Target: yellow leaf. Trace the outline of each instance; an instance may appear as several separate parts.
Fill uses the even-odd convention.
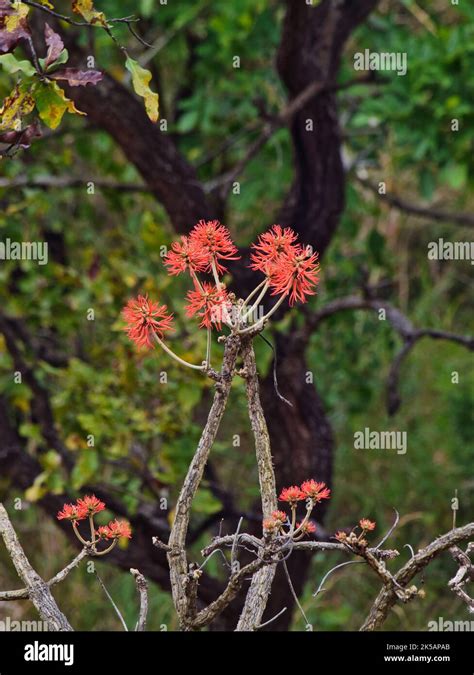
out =
[[[17,85],[10,95],[6,98],[0,111],[0,130],[21,130],[21,118],[32,112],[34,108],[34,101],[30,92],[18,85]]]
[[[91,24],[98,24],[105,27],[107,26],[106,18],[103,12],[99,12],[94,8],[93,4],[93,0],[73,0],[72,4],[72,8],[73,12],[82,16],[85,20]]]
[[[41,83],[38,87],[35,93],[35,100],[39,115],[43,122],[54,130],[60,123],[65,112],[85,115],[86,113],[79,111],[75,106],[73,102],[66,97],[63,90],[58,86],[56,82],[50,81],[47,83]]]
[[[25,492],[25,496],[26,500],[31,502],[35,502],[42,498],[47,492],[47,488],[43,485],[47,477],[47,473],[42,471],[35,479],[33,485],[28,488]]]
[[[8,32],[13,32],[19,27],[24,24],[24,21],[29,11],[29,7],[22,2],[18,1],[12,4],[12,9],[15,10],[15,13],[5,17],[4,29]]]
[[[125,64],[132,76],[132,82],[135,92],[140,96],[144,98],[146,111],[151,121],[156,122],[158,119],[159,112],[158,105],[158,94],[153,92],[149,86],[152,76],[150,72],[142,67],[139,63],[129,57],[128,56]]]

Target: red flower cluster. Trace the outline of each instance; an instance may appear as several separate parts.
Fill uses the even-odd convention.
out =
[[[360,527],[361,527],[363,531],[372,531],[375,529],[376,525],[377,524],[373,521],[369,521],[371,520],[364,518],[359,521]]]
[[[307,296],[316,294],[315,288],[319,280],[319,266],[317,253],[312,253],[310,248],[304,248],[299,246],[290,253],[283,253],[275,264],[274,270],[270,275],[270,285],[272,289],[272,295],[277,295],[288,294],[290,307],[294,305],[296,301],[306,302]]]
[[[188,292],[187,297],[189,303],[185,308],[187,316],[191,317],[197,315],[201,318],[200,326],[210,328],[214,323],[220,331],[222,322],[227,320],[228,315],[231,309],[231,305],[228,299],[225,289],[216,287],[209,283],[203,282],[200,287],[196,286],[194,290]]]
[[[261,235],[256,244],[251,245],[255,252],[251,256],[251,268],[262,272],[267,275],[273,295],[288,294],[290,307],[297,301],[306,302],[306,296],[315,294],[315,288],[319,280],[319,271],[318,254],[312,252],[310,248],[296,244],[297,236],[291,228],[282,229],[280,225],[274,225],[271,230]]]
[[[161,306],[156,302],[150,301],[147,296],[143,296],[139,295],[137,299],[131,299],[123,310],[123,316],[127,324],[125,329],[130,339],[141,347],[153,347],[152,339],[154,332],[162,340],[164,333],[172,328],[173,320],[172,315],[168,314],[166,305]]]
[[[303,482],[300,486],[295,485],[282,489],[278,500],[285,502],[290,506],[292,514],[292,522],[290,523],[287,514],[283,511],[275,511],[271,514],[271,518],[266,518],[263,522],[263,529],[267,534],[280,533],[285,534],[284,529],[284,525],[289,524],[289,530],[287,534],[297,540],[306,535],[313,534],[316,530],[316,524],[309,520],[309,516],[317,503],[330,498],[330,490],[324,482],[318,482],[311,479]],[[296,509],[299,501],[306,501],[307,512],[303,521],[296,523]]]
[[[308,521],[300,523],[296,523],[296,530],[300,529],[301,534],[305,535],[308,534],[314,534],[316,531],[316,524],[313,522],[308,520]]]
[[[310,499],[315,503],[319,502],[330,497],[331,492],[324,482],[317,482],[312,479],[302,482],[301,486],[292,486],[288,488],[283,488],[278,500],[287,502],[291,505],[295,505],[298,501]]]
[[[168,270],[169,274],[173,275],[177,275],[188,270],[192,272],[204,272],[209,265],[209,257],[204,249],[202,249],[195,239],[191,237],[181,236],[181,241],[172,243],[171,249],[166,256],[164,263]]]
[[[228,229],[217,220],[209,221],[200,220],[190,233],[190,240],[196,245],[197,249],[207,257],[207,271],[211,270],[214,263],[218,272],[221,274],[227,271],[225,267],[218,261],[223,260],[237,260],[241,257],[235,255],[238,251],[232,240]]]
[[[93,522],[93,517],[98,513],[104,510],[107,505],[94,495],[87,495],[83,498],[77,500],[75,504],[64,504],[63,509],[57,513],[57,520],[69,520],[74,526],[74,532],[83,544],[93,547],[97,554],[109,552],[110,548],[100,552],[96,551],[95,546],[97,539],[112,539],[114,545],[120,537],[131,538],[131,529],[128,522],[115,520],[106,525],[95,529]],[[84,540],[78,531],[77,522],[85,519],[90,518],[90,531],[91,537],[89,541]]]
[[[260,235],[256,243],[251,245],[254,251],[251,255],[251,268],[269,275],[274,271],[275,265],[282,254],[289,254],[297,248],[294,246],[297,236],[291,228],[282,229],[280,225],[274,225],[269,231]]]
[[[297,502],[306,499],[306,496],[303,492],[300,487],[296,486],[291,486],[282,490],[278,500],[289,503],[291,506],[296,505]]]
[[[219,277],[227,271],[225,261],[239,260],[238,251],[228,229],[217,220],[206,221],[200,220],[187,236],[181,236],[179,241],[173,243],[164,261],[169,274],[176,275],[188,271],[193,281],[193,288],[187,295],[186,315],[190,317],[197,316],[200,320],[200,327],[209,329],[214,326],[221,330],[223,322],[244,331],[255,307],[250,307],[241,301],[248,311],[239,311],[239,303],[231,299]],[[265,274],[266,282],[257,302],[261,301],[266,292],[288,298],[291,307],[296,301],[304,302],[315,293],[319,272],[318,255],[297,242],[297,235],[291,228],[273,224],[271,229],[260,236],[252,248],[250,267]],[[123,311],[128,337],[139,346],[152,347],[154,334],[162,339],[165,332],[171,329],[173,320],[166,306],[150,301],[147,296],[139,295],[137,299],[130,300]],[[199,279],[198,274],[212,274],[213,283]],[[276,310],[278,303],[272,309]]]
[[[94,515],[105,509],[105,503],[98,499],[94,494],[77,500],[76,504],[64,504],[63,510],[58,512],[57,517],[58,520],[66,519],[74,522],[86,519],[89,515]]]
[[[365,538],[366,533],[374,530],[377,523],[366,518],[361,518],[359,524],[361,531],[358,535],[356,531],[359,528],[355,527],[348,535],[345,531],[340,531],[336,532],[335,537],[336,540],[351,547],[365,547],[369,544]]]
[[[60,520],[66,519],[72,521],[70,522],[75,522],[80,520],[84,520],[87,516],[87,512],[82,509],[79,509],[77,505],[69,504],[64,504],[62,511],[59,511],[57,515],[57,519]]]
[[[316,503],[329,498],[331,492],[324,482],[317,482],[312,479],[303,482],[301,486],[301,490],[304,494],[306,498],[310,498]]]
[[[170,274],[176,275],[188,270],[192,273],[201,272],[211,272],[213,264],[220,274],[228,270],[218,261],[225,260],[236,260],[240,257],[234,255],[238,252],[227,228],[216,220],[208,221],[201,220],[191,231],[189,237],[181,236],[181,242],[172,243],[172,249],[167,255],[164,262]]]
[[[131,538],[131,529],[129,523],[126,521],[121,521],[115,520],[110,522],[108,526],[102,526],[98,528],[97,532],[100,538],[107,539],[117,539],[121,537]]]

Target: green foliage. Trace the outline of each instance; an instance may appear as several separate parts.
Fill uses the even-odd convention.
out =
[[[90,193],[84,189],[1,190],[0,240],[49,241],[51,261],[42,268],[33,261],[0,261],[0,305],[8,317],[22,319],[44,355],[52,351],[67,358],[35,365],[35,377],[50,390],[58,434],[73,458],[74,468],[69,473],[51,447],[40,449],[42,438],[31,407],[32,392],[26,383],[13,383],[13,362],[0,338],[0,388],[18,421],[27,452],[41,460],[41,474],[26,495],[33,502],[48,492],[76,491],[93,479],[113,486],[132,513],[140,503],[167,496],[171,505],[195,449],[213,390],[198,374],[185,372],[160,353],[137,352],[125,337],[119,312],[129,297],[141,291],[166,303],[178,318],[172,345],[180,355],[198,364],[205,354],[205,334],[182,316],[187,282],[165,275],[161,254],[173,237],[168,217],[152,196],[100,190]],[[339,313],[321,325],[307,350],[308,364],[334,428],[337,448],[333,499],[329,513],[328,530],[353,525],[362,514],[377,520],[379,535],[391,525],[395,506],[403,518],[390,544],[420,546],[451,525],[450,499],[457,489],[461,502],[460,523],[472,515],[472,376],[469,353],[458,345],[426,340],[417,344],[400,372],[401,407],[395,419],[387,417],[384,399],[386,376],[401,341],[375,312]],[[347,46],[340,81],[354,77],[352,55],[361,49],[408,52],[408,72],[404,78],[388,72],[378,89],[361,86],[338,94],[348,156],[364,156],[373,175],[417,203],[424,200],[452,207],[473,208],[468,192],[473,180],[473,8],[464,3],[438,16],[430,2],[419,2],[435,27],[434,34],[412,16],[409,3],[399,12],[383,5]],[[129,69],[142,87],[149,84],[140,67],[159,74],[162,115],[184,155],[195,165],[200,179],[207,181],[228,170],[240,159],[257,133],[260,99],[270,113],[284,106],[286,95],[273,68],[283,12],[282,3],[257,0],[215,3],[184,0],[155,8],[154,2],[106,0],[97,4],[108,18],[142,12],[148,40],[162,39],[164,46],[147,65],[141,59],[142,49],[120,24],[113,31],[130,53]],[[385,209],[349,175],[345,211],[337,236],[323,259],[321,289],[309,310],[352,292],[364,281],[376,286],[417,325],[467,333],[473,332],[465,283],[472,266],[459,260],[432,267],[426,257],[427,242],[440,237],[469,240],[470,233],[449,223],[428,224]],[[5,97],[1,130],[14,129],[37,107],[45,122],[59,133],[32,146],[20,162],[2,162],[4,178],[60,176],[104,177],[118,183],[138,183],[141,178],[108,136],[72,114],[55,80],[37,85],[34,96],[18,82],[36,77],[24,60],[30,56],[20,44],[13,55],[1,56],[0,94]],[[226,219],[239,245],[248,245],[258,230],[274,221],[294,176],[289,131],[281,129],[241,176],[241,194],[231,196]],[[316,558],[302,605],[316,629],[358,628],[379,585],[361,565],[336,573],[316,601],[311,595],[325,572],[338,561],[328,555]],[[217,475],[242,511],[252,508],[258,489],[241,382],[229,401],[229,411],[212,454]],[[78,617],[75,628],[117,628],[113,613],[106,610],[93,576],[81,571],[54,592],[63,608]],[[385,626],[389,629],[426,628],[426,615],[451,616],[457,606],[445,589],[452,568],[442,560],[430,569],[425,603],[399,609]],[[353,433],[365,427],[378,430],[396,428],[408,431],[408,452],[405,456],[353,450]],[[105,582],[133,625],[134,580],[104,566]],[[98,65],[123,80],[123,54],[111,48],[110,37],[99,26],[94,30]],[[151,586],[150,628],[174,627],[169,596]],[[39,561],[52,560],[51,577],[67,560],[62,541],[47,554],[42,549],[31,508],[22,532],[35,535]],[[197,525],[222,507],[208,483],[200,492],[192,522]],[[267,373],[273,353],[263,341],[256,341],[257,360],[262,374]],[[272,330],[288,331],[299,310],[294,310]],[[222,567],[215,557],[206,569],[221,575]],[[213,344],[213,363],[218,364],[223,346]],[[460,132],[450,132],[451,119],[460,119]],[[295,617],[294,629],[303,629],[301,617]],[[460,374],[459,384],[451,383],[454,370]],[[232,445],[237,428],[241,446]],[[64,65],[64,51],[54,65]],[[25,361],[33,358],[25,346]]]

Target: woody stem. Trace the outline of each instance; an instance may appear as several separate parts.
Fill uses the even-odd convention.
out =
[[[214,257],[211,264],[213,276],[216,284],[217,289],[221,289],[221,283],[219,279],[219,278],[215,261]]]
[[[97,551],[96,554],[97,556],[101,556],[106,554],[112,550],[115,546],[118,540],[116,539],[114,539],[111,545],[102,551]]]
[[[89,522],[91,534],[91,542],[93,546],[96,542],[96,537],[94,525],[93,520],[93,516],[91,513],[89,516]]]
[[[242,335],[247,333],[253,330],[261,328],[265,322],[269,319],[271,315],[275,313],[286,297],[288,292],[282,295],[278,301],[267,314],[263,317],[255,324],[244,329],[238,332]]]
[[[211,363],[211,328],[207,328],[207,336],[206,357],[206,367],[210,369]]]
[[[294,504],[291,504],[292,517],[291,522],[291,527],[290,532],[293,533],[295,528],[296,520],[296,504],[292,503]]]
[[[256,286],[243,302],[242,306],[241,307],[242,310],[247,306],[250,301],[261,288],[267,283],[267,279],[264,279],[261,283]]]
[[[256,308],[259,304],[265,295],[269,287],[269,283],[268,280],[266,280],[260,293],[255,301],[242,318],[241,320],[244,321],[248,318],[247,317],[251,316]]]
[[[72,520],[73,530],[79,540],[83,545],[88,546],[90,542],[87,542],[80,534],[78,530],[77,522]]]
[[[173,352],[158,336],[154,331],[153,335],[158,344],[162,347],[165,352],[182,365],[198,370],[204,370],[206,366],[192,364],[182,359]]]
[[[293,537],[302,531],[302,530],[308,521],[311,513],[313,509],[313,505],[307,507],[307,511],[305,516],[299,527],[294,531],[293,536]]]
[[[204,293],[204,289],[196,273],[192,270],[191,271],[191,276],[195,282],[201,292]]]

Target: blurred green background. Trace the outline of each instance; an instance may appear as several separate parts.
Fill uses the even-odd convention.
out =
[[[76,463],[69,477],[53,450],[40,456],[44,473],[23,495],[0,476],[0,496],[8,508],[18,496],[31,505],[10,515],[31,560],[43,577],[49,578],[74,555],[72,547],[34,504],[47,492],[77,491],[91,480],[107,482],[133,513],[141,500],[155,500],[161,494],[173,502],[197,442],[202,418],[209,405],[211,386],[196,375],[176,367],[161,353],[137,353],[121,330],[120,309],[138,291],[161,299],[176,313],[180,354],[198,363],[204,356],[205,334],[183,316],[186,280],[167,276],[160,252],[175,236],[164,209],[149,195],[97,189],[92,196],[85,188],[49,190],[1,187],[0,239],[36,241],[61,235],[63,247],[44,268],[28,261],[0,263],[0,304],[5,315],[23,319],[33,335],[53,332],[55,348],[70,357],[65,365],[36,364],[36,376],[49,389],[59,432]],[[451,500],[457,489],[460,500],[459,525],[472,520],[474,501],[472,425],[473,398],[472,355],[457,344],[425,339],[415,347],[401,370],[402,405],[395,418],[388,417],[384,403],[386,376],[401,340],[374,312],[346,312],[325,321],[312,338],[307,356],[336,437],[334,494],[325,526],[330,531],[353,525],[362,515],[376,520],[379,535],[391,525],[394,507],[402,516],[389,547],[398,547],[404,562],[410,554],[404,544],[420,547],[452,526]],[[383,2],[348,43],[340,74],[341,82],[353,77],[352,54],[363,49],[407,52],[409,68],[405,78],[390,72],[376,93],[361,86],[339,94],[346,153],[351,157],[363,156],[367,170],[382,169],[388,188],[394,179],[407,200],[455,211],[472,210],[474,114],[474,6],[419,1]],[[163,36],[164,46],[148,65],[164,84],[161,111],[175,140],[204,182],[213,178],[242,156],[247,137],[216,158],[211,157],[221,144],[256,118],[255,98],[263,97],[273,112],[284,105],[285,93],[273,67],[284,10],[279,2],[260,0],[220,3],[185,0],[164,5],[151,1],[105,0],[96,3],[111,17],[140,12],[149,37]],[[368,197],[353,174],[347,176],[347,203],[341,226],[324,258],[318,299],[309,302],[311,309],[355,291],[363,274],[371,284],[390,283],[390,301],[408,315],[416,326],[438,328],[462,334],[473,333],[468,294],[473,272],[469,261],[428,261],[427,244],[433,240],[470,241],[471,229],[448,222],[434,222],[385,207],[375,196]],[[0,163],[2,179],[78,176],[87,181],[102,177],[122,183],[140,183],[138,174],[109,137],[82,118],[67,116],[58,130],[35,142],[29,150]],[[238,245],[246,245],[272,221],[291,182],[293,170],[289,132],[282,128],[248,166],[241,178],[247,189],[230,197],[225,221]],[[314,561],[302,604],[315,630],[358,630],[380,585],[366,567],[354,565],[331,576],[317,600],[311,596],[325,572],[343,558],[321,554]],[[214,452],[221,481],[245,511],[259,493],[242,385],[237,382]],[[429,567],[424,577],[425,599],[394,608],[384,628],[393,630],[426,630],[431,619],[467,619],[467,611],[446,586],[455,569],[448,555]],[[94,578],[82,566],[54,591],[59,604],[78,630],[120,630],[120,624]],[[0,387],[17,419],[27,452],[36,454],[40,432],[29,418],[31,391],[12,382],[12,360],[0,335]],[[136,619],[137,601],[132,577],[103,562],[98,570],[131,627]],[[353,448],[354,432],[365,428],[407,430],[408,454]],[[177,628],[169,595],[152,584],[148,629]],[[126,82],[121,56],[102,33],[95,38],[101,66]],[[148,469],[156,480],[157,494],[144,491],[138,478],[133,478],[133,444],[145,449]],[[33,609],[26,603],[0,603],[0,617],[34,618]],[[195,508],[198,517],[220,510],[220,502],[204,486]],[[1,546],[0,589],[21,587]],[[272,353],[264,343],[256,345],[260,373],[267,373]],[[123,30],[121,38],[136,55],[145,50]],[[0,72],[0,97],[9,93],[13,78]],[[223,576],[223,566],[214,558],[208,570]],[[295,612],[293,630],[304,630],[304,619]],[[288,330],[289,316],[267,332]],[[460,132],[450,132],[451,119],[461,119]],[[232,69],[232,56],[240,55],[242,68]],[[87,448],[88,433],[95,434],[95,448]],[[233,447],[233,434],[241,434],[241,447]],[[168,383],[159,383],[161,371],[167,371]],[[459,383],[452,384],[452,372],[459,372]],[[195,544],[197,554],[208,534]],[[222,347],[213,347],[216,362]],[[96,320],[86,320],[92,307]],[[192,95],[179,95],[188,86]]]

